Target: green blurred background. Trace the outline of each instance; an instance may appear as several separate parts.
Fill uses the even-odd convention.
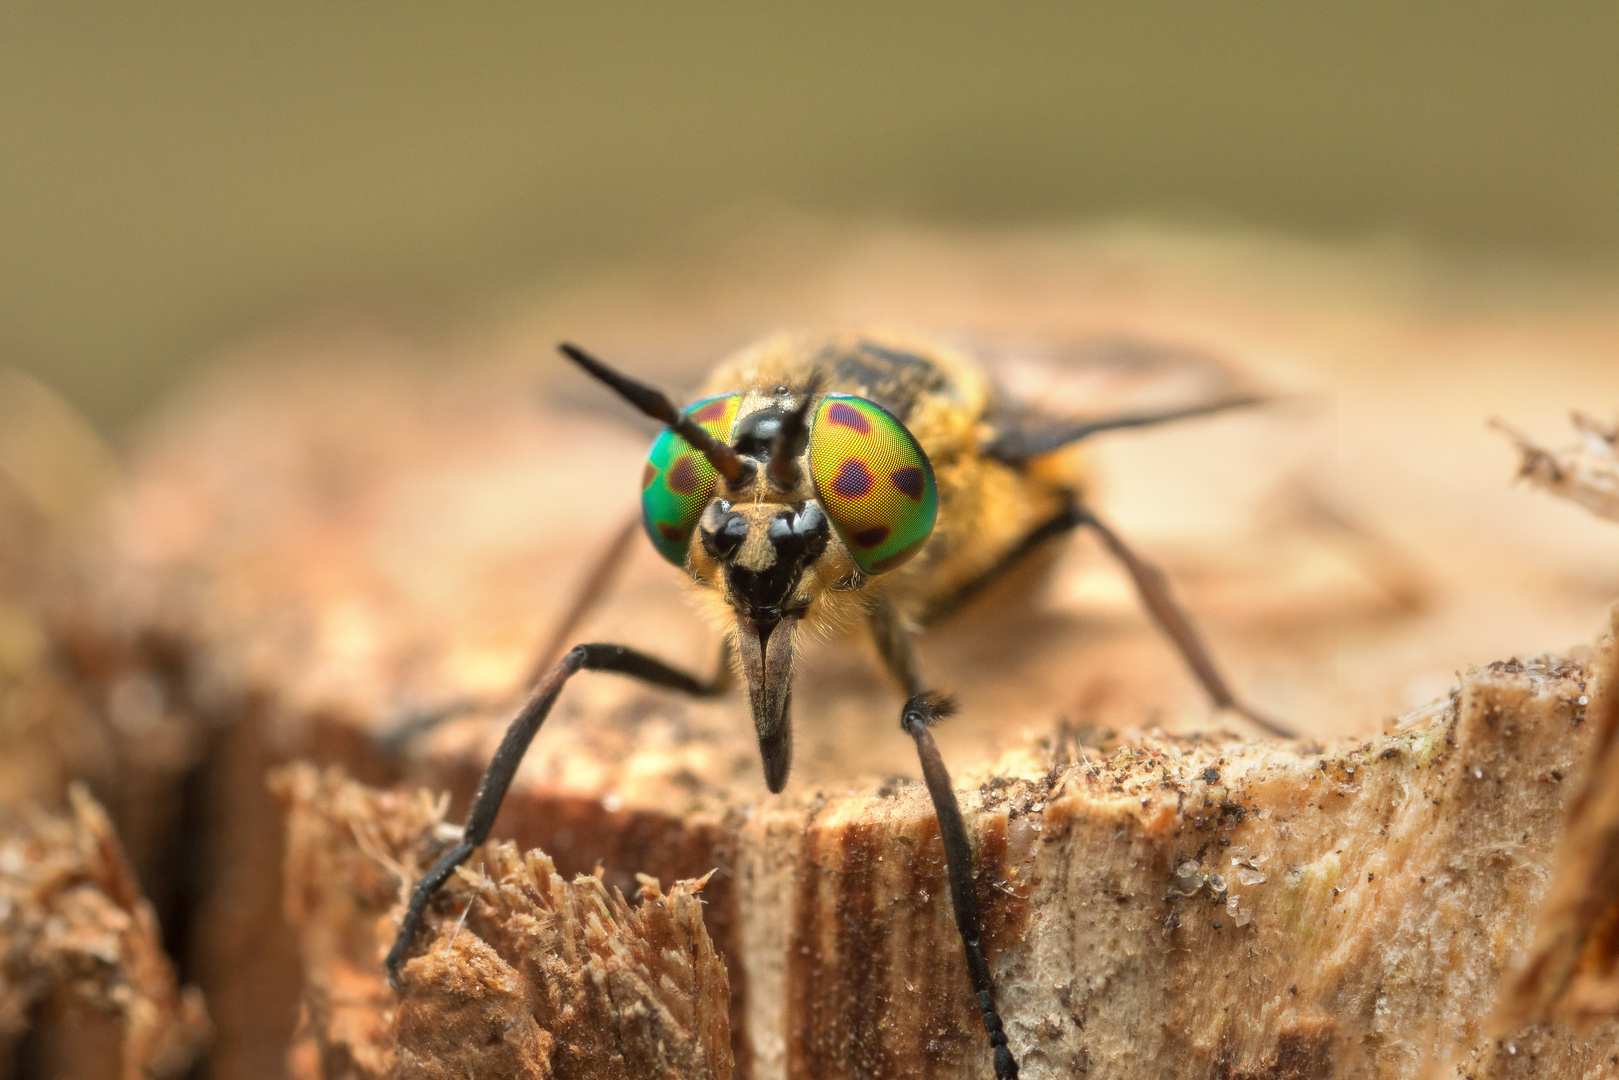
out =
[[[286,2],[251,6],[193,2],[145,5],[10,3],[0,18],[0,359],[43,377],[111,428],[133,415],[212,349],[255,328],[335,305],[450,319],[484,296],[555,287],[722,223],[792,212],[892,221],[1023,225],[1129,216],[1338,240],[1396,234],[1460,260],[1482,258],[1611,272],[1619,258],[1619,3],[1097,4],[627,4],[599,5]]]

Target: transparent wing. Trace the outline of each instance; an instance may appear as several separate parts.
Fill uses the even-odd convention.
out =
[[[986,342],[973,347],[997,386],[998,399],[989,419],[998,433],[987,452],[1008,460],[1026,460],[1103,431],[1152,425],[1259,403],[1269,396],[1233,360],[1215,350],[1190,344],[1148,339],[1120,334],[1053,342]]]

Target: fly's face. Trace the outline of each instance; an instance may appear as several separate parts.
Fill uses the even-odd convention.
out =
[[[721,395],[694,403],[684,414],[746,465],[734,482],[674,429],[666,431],[653,443],[643,477],[642,511],[647,534],[661,554],[722,596],[735,621],[735,640],[749,692],[769,784],[776,791],[785,783],[790,754],[787,723],[794,635],[798,624],[827,591],[852,591],[912,559],[927,542],[937,514],[938,496],[930,462],[905,425],[875,403],[846,394],[818,394],[813,387],[796,393]]]
[[[814,498],[789,502],[739,502],[715,497],[706,508],[696,529],[702,557],[692,559],[698,579],[721,588],[730,607],[760,627],[772,626],[785,618],[802,619],[825,585],[818,564],[826,553],[832,531],[825,514]]]

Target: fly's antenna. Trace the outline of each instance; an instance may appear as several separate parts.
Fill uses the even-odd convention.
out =
[[[803,390],[803,396],[797,407],[785,416],[772,440],[767,474],[775,487],[783,491],[790,491],[797,487],[802,476],[798,460],[807,445],[809,431],[808,413],[820,391],[821,379],[818,373],[813,375]]]
[[[563,354],[593,376],[610,387],[641,412],[667,425],[707,459],[732,487],[743,486],[753,474],[753,464],[742,459],[729,445],[717,440],[698,424],[679,410],[661,391],[621,374],[573,344],[564,342],[557,347]]]

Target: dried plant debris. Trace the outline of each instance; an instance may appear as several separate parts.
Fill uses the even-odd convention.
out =
[[[1577,791],[1570,802],[1552,886],[1544,903],[1529,957],[1510,980],[1497,1009],[1495,1025],[1502,1033],[1529,1023],[1562,1022],[1582,1032],[1619,1018],[1619,862],[1619,737],[1619,688],[1612,679],[1619,670],[1619,629],[1617,625],[1606,650],[1602,693],[1591,709],[1592,745]]]
[[[1602,517],[1619,521],[1619,421],[1604,423],[1576,410],[1570,416],[1579,440],[1576,444],[1556,450],[1547,448],[1498,420],[1492,422],[1492,427],[1506,435],[1516,444],[1522,455],[1519,475],[1539,487],[1569,499]]]
[[[77,1010],[116,1018],[121,1028],[121,1075],[129,1079],[183,1075],[208,1039],[209,1025],[201,996],[195,989],[181,989],[162,946],[154,913],[140,893],[108,818],[81,785],[71,787],[72,817],[60,817],[39,811],[23,812],[0,824],[0,1057],[6,1058],[34,1015],[45,1009],[69,1025]]]
[[[278,772],[272,783],[288,814],[287,912],[300,935],[307,980],[300,1029],[291,1055],[294,1075],[309,1077],[452,1077],[729,1078],[732,1073],[726,972],[703,926],[699,882],[677,882],[666,895],[655,880],[644,877],[637,905],[591,875],[564,882],[546,855],[501,842],[476,854],[438,899],[397,995],[387,985],[381,962],[394,932],[403,891],[445,836],[444,805],[425,795],[370,790],[333,771],[297,763]]]

